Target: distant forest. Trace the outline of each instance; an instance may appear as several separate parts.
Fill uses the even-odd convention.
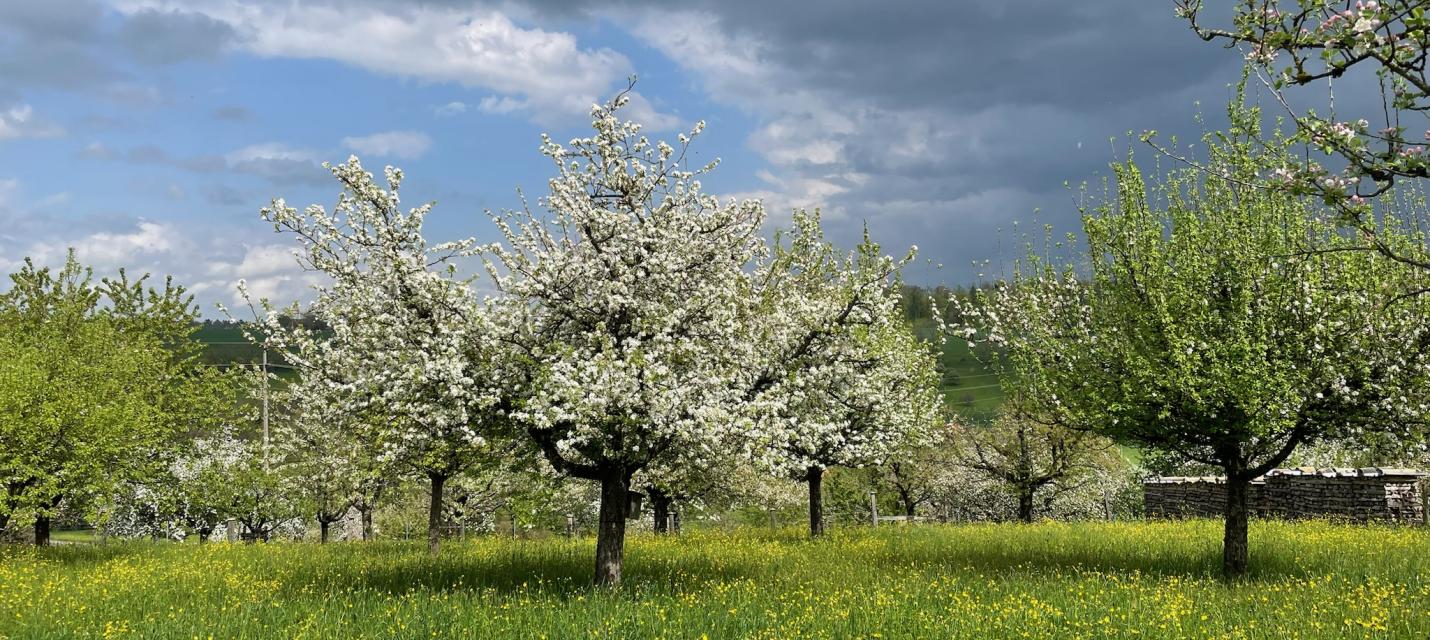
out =
[[[945,342],[940,361],[941,385],[946,404],[968,418],[986,418],[995,412],[1002,403],[1003,392],[994,373],[971,350],[964,340],[949,337]],[[262,348],[245,338],[243,322],[232,320],[204,320],[197,329],[194,337],[207,345],[202,356],[205,364],[224,367],[239,366],[258,368],[262,360]],[[960,287],[942,287],[928,288],[902,284],[901,307],[915,334],[921,339],[933,344],[937,337],[935,310],[946,310],[950,298],[970,296],[971,289]],[[297,375],[280,350],[268,353],[270,370],[281,378],[290,379]],[[322,330],[321,322],[311,316],[305,315],[297,318],[284,318],[285,323],[300,323]]]

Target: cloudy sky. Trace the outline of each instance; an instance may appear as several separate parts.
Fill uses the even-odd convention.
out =
[[[1017,245],[1013,221],[1071,228],[1077,216],[1065,184],[1097,180],[1129,142],[1109,139],[1148,129],[1197,135],[1196,112],[1218,113],[1238,72],[1240,55],[1197,40],[1173,14],[1170,0],[990,0],[802,3],[737,0],[590,3],[562,0],[525,3],[244,0],[0,0],[0,270],[9,273],[24,256],[55,264],[70,246],[102,272],[121,266],[178,276],[204,303],[232,302],[237,279],[279,302],[303,296],[307,284],[293,263],[291,238],[274,234],[256,212],[274,196],[296,205],[332,203],[338,189],[319,164],[357,154],[372,168],[391,163],[407,170],[406,199],[438,202],[429,224],[436,239],[495,238],[482,210],[516,206],[518,186],[539,195],[551,170],[537,150],[541,131],[562,140],[583,133],[589,106],[639,78],[629,116],[670,137],[700,118],[709,122],[698,156],[724,160],[706,187],[723,195],[763,198],[777,224],[792,207],[822,207],[837,242],[852,244],[865,223],[892,254],[917,243],[922,262],[908,277],[917,283],[968,283],[977,277],[976,262],[999,259]]]

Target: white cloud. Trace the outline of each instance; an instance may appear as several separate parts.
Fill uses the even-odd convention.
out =
[[[394,157],[404,159],[413,159],[421,156],[430,149],[432,142],[427,134],[415,131],[390,131],[357,137],[346,137],[341,141],[345,147],[361,154]]]
[[[511,101],[500,103],[544,123],[567,122],[583,117],[593,103],[609,96],[635,69],[625,56],[609,48],[582,47],[572,33],[519,26],[500,11],[393,3],[378,6],[349,3],[329,5],[291,3],[245,4],[223,1],[131,0],[118,2],[119,10],[128,14],[154,8],[195,11],[229,25],[237,33],[240,46],[259,56],[329,59],[380,73],[490,90]]]
[[[284,306],[294,301],[312,301],[312,287],[324,281],[320,274],[304,271],[295,260],[293,245],[267,233],[252,238],[260,241],[246,244],[240,240],[250,227],[243,230],[139,219],[122,228],[88,233],[69,233],[76,225],[58,218],[48,220],[39,240],[24,236],[12,237],[0,233],[0,270],[7,274],[17,269],[26,256],[40,266],[61,266],[72,247],[81,263],[94,268],[97,277],[111,275],[123,267],[133,276],[149,272],[156,278],[171,276],[195,296],[205,316],[219,315],[213,305],[217,301],[232,309],[246,304],[237,294],[237,281],[245,278],[253,295],[270,299],[275,305]],[[15,180],[0,180],[0,214],[19,189]]]
[[[23,253],[43,265],[57,265],[62,264],[69,249],[73,248],[78,259],[85,264],[93,267],[101,273],[122,267],[132,268],[153,263],[157,257],[173,253],[186,243],[176,235],[174,227],[168,224],[140,219],[133,230],[118,232],[99,232],[68,240],[56,239],[32,243]]]
[[[0,140],[24,138],[38,138],[57,137],[65,134],[65,130],[57,125],[37,120],[33,116],[33,108],[27,104],[19,104],[0,112]]]
[[[270,180],[276,183],[292,183],[323,184],[327,181],[326,173],[320,167],[319,154],[310,150],[292,147],[282,143],[270,142],[247,146],[226,154],[223,159],[227,168],[234,171],[256,175]]]
[[[316,162],[316,154],[307,150],[290,147],[282,143],[272,142],[250,145],[236,150],[225,155],[226,160],[231,164],[236,165],[248,162],[279,160],[311,162]]]
[[[324,282],[324,277],[316,272],[304,271],[297,262],[293,248],[286,244],[256,244],[243,247],[243,254],[228,258],[208,261],[203,275],[190,290],[196,295],[219,301],[232,310],[246,304],[237,294],[238,280],[243,280],[254,300],[267,299],[276,306],[285,306],[295,301],[306,302],[313,298],[313,287]]]
[[[453,101],[443,105],[437,106],[433,108],[433,112],[439,116],[452,116],[467,112],[468,106],[466,103],[459,101]]]

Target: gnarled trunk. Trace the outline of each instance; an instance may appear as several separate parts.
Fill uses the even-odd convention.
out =
[[[904,515],[911,519],[916,516],[917,502],[913,498],[909,491],[902,489],[897,489],[900,496],[900,501],[904,509]]]
[[[1228,469],[1226,486],[1227,490],[1227,499],[1225,510],[1223,561],[1223,576],[1232,579],[1244,576],[1247,570],[1249,553],[1248,539],[1249,525],[1248,516],[1249,508],[1250,479],[1235,471]]]
[[[670,529],[670,514],[671,496],[658,488],[651,488],[648,492],[652,508],[654,520],[654,531],[658,534],[668,534]]]
[[[822,491],[822,479],[824,468],[812,466],[807,469],[806,476],[809,492],[809,524],[811,537],[818,537],[823,535],[824,529]]]
[[[1032,523],[1034,518],[1034,490],[1030,487],[1018,487],[1018,516],[1020,521],[1026,523]]]
[[[429,474],[431,495],[429,503],[428,550],[431,555],[437,555],[439,551],[442,521],[443,492],[447,476],[439,474]]]
[[[49,546],[51,543],[51,521],[48,515],[36,515],[34,526],[34,544],[37,546]]]
[[[628,507],[629,475],[619,470],[605,473],[601,480],[601,498],[599,512],[599,524],[597,536],[595,575],[594,581],[597,586],[614,587],[620,583],[623,563],[625,524]]]
[[[364,542],[370,541],[374,538],[373,509],[370,507],[359,509],[362,530],[361,535]]]
[[[320,529],[320,544],[326,544],[329,540],[329,536],[330,522],[328,521],[319,519]]]

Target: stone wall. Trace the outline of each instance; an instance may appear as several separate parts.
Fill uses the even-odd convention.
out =
[[[1145,513],[1149,518],[1220,517],[1225,513],[1227,491],[1223,478],[1212,476],[1197,477],[1162,477],[1147,479],[1143,484]],[[1253,513],[1264,515],[1266,511],[1264,493],[1265,481],[1259,479],[1252,482],[1248,500]]]
[[[1249,499],[1252,512],[1261,516],[1295,519],[1304,518],[1323,518],[1362,522],[1396,522],[1424,524],[1425,516],[1419,481],[1426,475],[1416,470],[1371,468],[1355,469],[1300,469],[1276,469],[1253,481]],[[1166,518],[1195,517],[1220,517],[1224,512],[1226,488],[1223,477],[1208,476],[1204,477],[1159,477],[1143,481],[1146,516]]]

